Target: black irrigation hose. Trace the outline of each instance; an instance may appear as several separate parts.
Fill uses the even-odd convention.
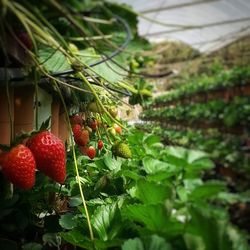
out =
[[[132,37],[130,28],[126,21],[120,17],[119,16],[115,16],[115,18],[118,22],[122,23],[125,29],[126,33],[126,38],[124,42],[118,49],[114,51],[111,55],[107,56],[101,60],[96,62],[89,65],[89,67],[93,67],[101,64],[111,59],[119,54],[126,48]],[[73,71],[75,70],[71,69],[70,70],[59,72],[52,73],[51,76],[56,77],[72,74],[75,72]],[[106,86],[106,87],[112,91],[128,96],[132,96],[132,94],[127,90],[125,90],[126,92],[121,91],[121,90]],[[25,78],[25,76],[21,76],[23,77],[16,77],[10,78],[10,82],[17,81],[23,81]],[[81,80],[80,79],[72,77],[67,76],[62,78],[65,78],[77,80]],[[42,76],[42,79],[47,78],[46,76]],[[94,83],[92,84],[98,85],[100,85],[96,83]],[[83,67],[86,68],[88,67]]]
[[[113,58],[119,54],[125,49],[132,38],[132,36],[130,28],[128,24],[124,19],[119,16],[115,15],[114,18],[124,26],[126,34],[126,38],[124,43],[116,50],[110,55],[105,54],[99,50],[100,49],[95,48],[99,53],[103,54],[104,58],[101,60],[89,65],[89,67],[93,67],[106,62],[109,61],[113,62],[115,65],[127,72],[134,75],[141,76],[149,78],[160,78],[168,76],[174,73],[172,72],[174,71],[170,71],[157,74],[153,74],[141,73],[132,72],[121,65],[114,60]],[[74,73],[74,70],[69,70],[67,71],[54,73],[51,75],[55,77],[60,76]],[[86,67],[82,67],[85,69],[86,69]]]
[[[132,34],[129,26],[127,22],[122,18],[116,15],[113,17],[124,26],[126,34],[126,38],[123,44],[118,48],[110,55],[109,55],[102,53],[105,57],[101,60],[96,62],[89,65],[89,67],[93,67],[99,65],[108,61],[111,61],[116,65],[126,71],[132,74],[151,78],[155,78],[164,77],[169,75],[172,74],[172,71],[160,74],[152,74],[139,73],[131,72],[122,66],[114,60],[113,59],[113,58],[121,53],[127,46],[131,40],[132,38]],[[73,74],[75,71],[72,69],[64,71],[51,73],[53,74],[50,75],[54,77],[58,77],[62,76],[63,78],[70,78],[67,76],[68,77],[63,77],[65,75]],[[125,90],[126,92],[121,91],[121,90],[106,86],[106,87],[112,91],[128,96],[132,96],[132,94],[127,90]],[[14,77],[9,79],[10,82],[17,81],[21,81],[25,80],[25,76],[21,76],[23,77]],[[42,76],[41,79],[47,78],[46,76]],[[88,67],[82,67],[85,69]],[[74,80],[80,80],[78,79],[74,78],[76,79]],[[93,83],[94,84],[98,85],[99,84]]]
[[[130,28],[127,22],[122,18],[118,16],[115,16],[115,18],[118,22],[122,23],[125,29],[126,33],[126,38],[124,43],[116,50],[110,55],[106,55],[104,56],[106,57],[101,60],[96,62],[89,65],[89,67],[93,67],[103,63],[109,60],[110,60],[122,52],[127,46],[131,40],[132,36]],[[74,70],[72,69],[70,70],[65,71],[61,72],[57,72],[52,74],[51,75],[55,77],[59,76],[66,75],[74,73]],[[82,67],[85,69],[88,67]]]

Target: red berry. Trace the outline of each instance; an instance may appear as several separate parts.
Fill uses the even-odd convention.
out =
[[[74,125],[73,130],[72,128],[75,143],[80,146],[84,146],[87,145],[87,144],[89,140],[89,132],[86,130],[82,130],[81,126],[79,124],[75,124],[77,125]]]
[[[29,148],[21,144],[20,144],[12,148],[9,152],[5,152],[0,155],[0,164],[2,168],[2,171],[5,177],[16,186],[23,189],[29,189],[33,187],[35,183],[35,171],[36,163],[33,155]]]
[[[102,149],[104,144],[102,140],[98,140],[98,149],[101,150]]]
[[[27,145],[32,152],[35,158],[38,169],[53,180],[62,184],[64,182],[66,175],[66,156],[64,143],[57,137],[48,131],[44,131],[37,134],[32,137],[27,141]]]
[[[80,115],[76,114],[70,117],[71,126],[72,125],[73,125],[77,124],[82,125],[82,117]]]
[[[95,131],[97,130],[98,124],[97,120],[94,120],[94,119],[90,121],[89,125],[92,130]]]
[[[122,129],[119,125],[115,124],[113,126],[116,132],[116,133],[121,134],[122,133]]]
[[[87,150],[87,154],[90,159],[96,158],[95,157],[96,153],[96,149],[92,146],[90,146]]]

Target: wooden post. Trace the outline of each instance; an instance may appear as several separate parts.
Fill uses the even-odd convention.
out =
[[[60,104],[58,100],[54,99],[52,103],[51,112],[51,131],[55,136],[59,136],[59,118]]]
[[[6,87],[1,87],[0,90],[0,144],[2,144],[9,145],[11,141],[11,128],[9,112],[8,107],[8,100],[7,96]],[[13,90],[11,87],[9,91],[10,93],[10,111],[12,115],[12,119],[14,119],[13,99]]]
[[[22,132],[28,132],[32,130],[33,130],[34,110],[34,86],[23,86],[21,87],[15,87],[14,90],[14,135],[18,135]]]
[[[66,119],[66,115],[64,110],[61,106],[60,108],[59,121],[59,138],[65,142],[69,139],[69,133]]]

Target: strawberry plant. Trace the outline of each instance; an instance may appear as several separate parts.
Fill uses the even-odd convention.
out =
[[[0,152],[0,245],[2,249],[124,249],[173,249],[177,250],[202,249],[248,250],[249,227],[239,227],[232,223],[228,209],[236,204],[243,209],[249,201],[249,192],[232,193],[228,188],[228,183],[222,180],[207,178],[207,173],[214,170],[214,164],[205,152],[177,146],[164,146],[159,137],[152,133],[144,133],[129,126],[119,118],[118,107],[123,104],[129,107],[135,104],[148,102],[151,97],[151,86],[141,76],[152,77],[156,76],[145,73],[148,58],[140,56],[140,51],[150,48],[149,43],[137,34],[137,14],[127,6],[107,1],[59,1],[53,0],[33,2],[20,0],[6,1],[0,0],[1,11],[0,15],[1,27],[0,31],[1,55],[5,58],[0,62],[6,71],[8,67],[22,67],[22,74],[16,78],[6,72],[6,90],[8,103],[10,103],[9,86],[16,86],[20,81],[33,83],[34,90],[35,130],[16,138],[11,134],[11,149],[5,149]],[[222,100],[209,103],[210,111],[205,112],[205,107],[201,104],[195,104],[191,107],[181,106],[157,111],[153,114],[145,112],[144,116],[166,118],[174,120],[205,118],[218,119],[228,126],[248,124],[241,118],[249,115],[248,98],[244,97],[233,101],[230,105]],[[40,88],[45,89],[60,106],[60,114],[65,114],[65,122],[68,128],[69,138],[65,143],[46,128],[38,129],[38,96]],[[238,72],[217,76],[221,85],[224,80],[238,78]],[[200,87],[190,85],[190,94],[197,92]],[[208,89],[210,80],[204,79],[204,89]],[[13,123],[9,104],[10,122],[12,131]],[[183,96],[181,91],[171,99]],[[248,71],[244,72],[244,80],[249,76]],[[24,144],[13,144],[20,139]],[[242,112],[232,112],[243,108]],[[122,96],[128,97],[126,102]]]
[[[177,84],[173,85],[173,88],[165,94],[157,97],[150,105],[163,106],[175,101],[178,102],[178,101],[191,100],[191,102],[193,97],[195,101],[195,97],[205,95],[203,99],[205,100],[208,95],[215,93],[219,90],[224,90],[224,94],[226,95],[227,91],[236,86],[242,86],[248,85],[250,76],[249,73],[250,71],[248,66],[243,67],[236,67],[232,69],[228,70],[221,70],[209,76],[205,74],[195,77],[191,76],[191,77],[187,79],[185,77],[182,81],[178,80]]]
[[[198,121],[205,121],[209,123],[218,123],[217,126],[224,125],[225,127],[242,126],[246,127],[250,116],[249,101],[249,97],[235,97],[232,101],[228,103],[227,101],[219,100],[213,100],[206,103],[196,103],[188,105],[181,105],[157,109],[153,110],[149,109],[144,111],[141,115],[141,118],[146,120],[149,118],[166,120],[173,121],[187,121],[189,125]]]
[[[198,249],[199,244],[208,249],[218,248],[218,241],[222,245],[218,249],[225,247],[229,249],[237,249],[237,244],[242,244],[242,249],[248,249],[246,235],[231,224],[225,208],[231,201],[232,194],[228,192],[225,183],[220,181],[205,181],[201,178],[206,170],[213,168],[213,164],[203,152],[190,150],[178,147],[170,147],[164,148],[157,136],[150,134],[144,134],[138,131],[130,130],[128,137],[129,144],[133,158],[125,161],[122,157],[112,158],[111,153],[106,153],[96,158],[91,162],[83,156],[79,156],[78,160],[85,170],[85,176],[83,183],[91,213],[91,221],[95,238],[95,248],[100,249],[110,249],[115,246],[124,249],[135,249],[138,244],[145,247],[151,244],[155,244],[174,249]],[[61,215],[60,224],[65,230],[60,234],[64,240],[84,249],[91,249],[92,245],[91,241],[85,236],[86,228],[82,223],[76,220],[83,215],[79,209],[81,202],[78,192],[72,190],[75,196],[71,197],[69,210],[66,215]],[[235,198],[242,201],[248,200],[247,195],[243,193]],[[232,240],[230,232],[235,232],[237,240]],[[210,237],[211,229],[213,233],[213,241]]]

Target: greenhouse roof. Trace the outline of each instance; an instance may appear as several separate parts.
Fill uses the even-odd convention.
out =
[[[140,13],[139,22],[139,34],[154,42],[160,42],[168,40],[179,40],[188,44],[202,52],[210,52],[220,48],[239,38],[243,37],[250,34],[250,0],[163,0],[156,0],[152,1],[144,0],[118,0],[118,2],[127,4],[132,6],[134,10]]]

